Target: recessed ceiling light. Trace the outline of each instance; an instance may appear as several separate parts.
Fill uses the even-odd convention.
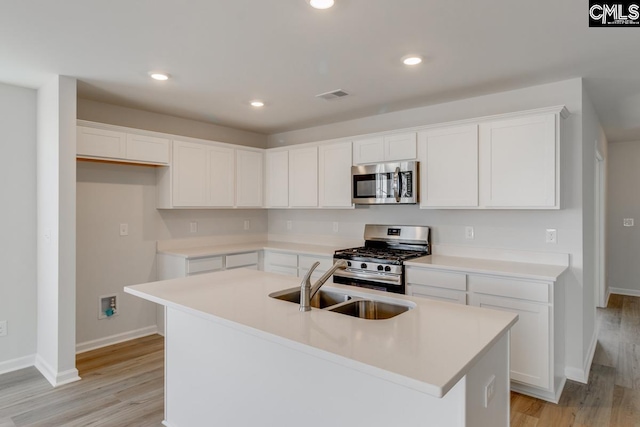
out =
[[[251,106],[256,107],[262,107],[264,106],[264,102],[259,100],[255,100],[250,102]]]
[[[154,79],[160,81],[165,81],[169,79],[170,77],[170,75],[166,73],[156,72],[149,72],[149,76]]]
[[[313,8],[320,9],[327,9],[333,6],[334,4],[334,0],[307,0],[307,1]]]
[[[406,65],[416,65],[421,63],[423,59],[419,56],[415,55],[410,55],[402,58],[403,63]]]

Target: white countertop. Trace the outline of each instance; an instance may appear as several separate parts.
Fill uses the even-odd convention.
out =
[[[405,266],[426,267],[434,269],[460,272],[501,275],[536,280],[554,281],[569,267],[561,265],[553,265],[495,260],[437,255],[431,255],[404,262]]]
[[[366,320],[318,309],[303,313],[299,311],[297,304],[274,299],[267,296],[272,292],[299,286],[299,278],[245,269],[238,269],[124,287],[126,292],[148,300],[226,325],[243,333],[248,333],[420,391],[441,398],[463,377],[473,365],[517,320],[516,314],[448,303],[331,284],[324,287],[342,289],[351,295],[408,301],[415,304],[415,308],[393,318],[384,320]]]
[[[335,250],[344,249],[344,246],[327,246],[284,242],[270,241],[262,241],[249,243],[231,244],[213,245],[188,248],[170,249],[158,250],[158,253],[182,257],[187,259],[229,254],[266,250],[270,250],[293,253],[297,254],[302,253],[313,255],[326,256],[333,256]]]

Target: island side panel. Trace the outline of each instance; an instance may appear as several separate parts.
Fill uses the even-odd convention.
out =
[[[465,425],[465,382],[464,378],[442,398],[437,398],[285,346],[176,309],[167,308],[166,361],[166,390],[165,425],[171,427],[272,425],[297,427],[302,423],[305,427],[366,425],[376,427],[394,425],[424,427],[438,425],[453,427]]]

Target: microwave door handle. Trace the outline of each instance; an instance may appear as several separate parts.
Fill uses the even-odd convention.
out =
[[[394,195],[396,202],[400,203],[400,169],[401,168],[397,167],[394,173],[393,181],[393,185]]]

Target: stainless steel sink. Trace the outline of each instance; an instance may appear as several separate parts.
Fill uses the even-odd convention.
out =
[[[310,303],[311,307],[322,309],[351,300],[351,296],[343,293],[320,289],[311,300]],[[295,288],[287,289],[269,294],[269,297],[298,304],[300,303],[300,288]]]
[[[327,309],[330,311],[347,315],[364,319],[378,320],[391,318],[408,311],[411,307],[403,305],[390,303],[381,301],[356,299]]]

